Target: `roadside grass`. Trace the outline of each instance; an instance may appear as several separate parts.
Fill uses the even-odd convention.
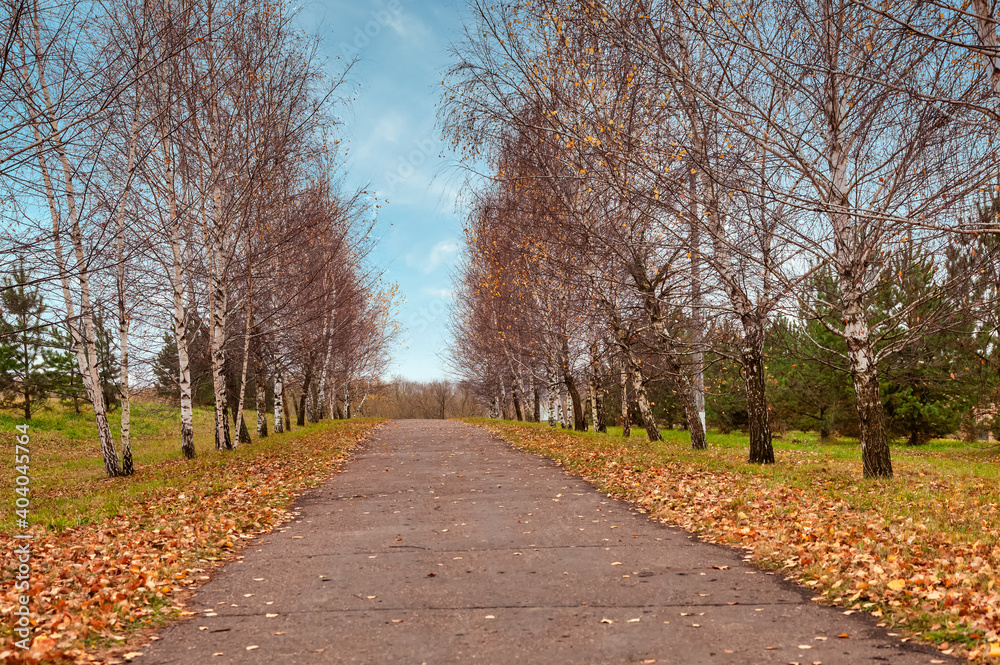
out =
[[[794,432],[774,441],[777,464],[765,466],[747,464],[748,438],[739,433],[708,432],[708,451],[691,451],[687,431],[663,430],[664,441],[651,443],[640,428],[627,440],[616,427],[606,434],[572,432],[537,424],[467,418],[524,449],[543,454],[611,494],[637,503],[653,517],[697,533],[705,540],[744,548],[755,565],[782,572],[815,591],[814,599],[846,608],[845,612],[869,611],[888,626],[907,631],[906,638],[935,644],[943,654],[960,655],[972,660],[1000,654],[1000,445],[938,439],[922,447],[892,446],[894,477],[888,480],[864,480],[857,441],[848,439],[822,443],[815,434]]]
[[[211,568],[236,555],[241,541],[270,530],[289,517],[288,507],[300,492],[318,484],[342,464],[352,447],[380,420],[324,421],[275,436],[269,422],[270,436],[226,453],[215,450],[211,409],[197,409],[194,418],[196,459],[184,461],[179,444],[179,409],[152,403],[135,403],[132,414],[135,474],[128,478],[106,478],[92,418],[58,406],[40,411],[29,424],[31,458],[30,509],[31,559],[31,650],[16,649],[11,617],[18,604],[18,592],[6,584],[0,599],[0,615],[6,618],[0,632],[0,660],[7,662],[92,662],[114,656],[143,631],[184,615],[184,596],[208,579]],[[3,510],[0,534],[9,545],[0,557],[4,571],[16,570],[13,455],[15,426],[24,422],[16,413],[0,412],[0,436],[10,460],[0,478],[0,489],[10,510]],[[256,414],[247,412],[251,424]]]

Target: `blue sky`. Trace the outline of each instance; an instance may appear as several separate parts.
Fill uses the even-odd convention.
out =
[[[356,88],[356,98],[344,113],[342,133],[348,144],[347,180],[351,187],[370,186],[386,204],[381,207],[379,219],[380,242],[372,261],[386,270],[387,280],[397,282],[405,299],[398,316],[406,338],[394,351],[390,373],[416,380],[429,380],[446,376],[440,357],[447,349],[446,323],[450,306],[453,268],[462,248],[462,224],[455,204],[464,176],[436,126],[436,107],[444,71],[449,64],[448,46],[461,35],[464,0],[433,2],[422,0],[306,0],[299,16],[304,29],[322,37],[324,52],[335,67],[340,65],[335,56],[357,55],[360,59],[350,77]]]

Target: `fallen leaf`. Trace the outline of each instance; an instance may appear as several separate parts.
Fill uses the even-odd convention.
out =
[[[906,584],[905,580],[901,579],[894,579],[887,583],[887,588],[898,591],[903,589]]]
[[[614,622],[613,620],[605,618],[602,618],[601,623],[608,624],[613,624]]]

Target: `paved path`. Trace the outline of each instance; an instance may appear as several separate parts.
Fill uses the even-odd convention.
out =
[[[480,429],[445,421],[397,421],[386,424],[341,474],[297,503],[295,522],[254,542],[241,562],[229,565],[198,592],[189,605],[200,615],[172,626],[135,663],[159,663],[343,663],[437,665],[447,663],[533,664],[704,663],[901,664],[943,662],[943,657],[901,644],[868,618],[811,604],[806,593],[772,575],[742,565],[739,552],[695,541],[689,534],[657,524],[558,468],[547,459],[514,450]]]

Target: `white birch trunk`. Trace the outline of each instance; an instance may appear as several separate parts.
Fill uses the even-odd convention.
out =
[[[564,429],[570,429],[573,425],[570,420],[570,415],[571,411],[567,404],[568,394],[568,390],[564,380],[560,382],[560,397],[561,419],[561,424]]]
[[[56,149],[63,169],[66,202],[70,225],[70,236],[77,262],[74,271],[80,287],[80,317],[84,325],[82,331],[74,322],[74,302],[69,283],[69,270],[60,244],[61,218],[56,202],[56,194],[45,159],[39,122],[43,116],[33,103],[34,92],[28,72],[26,49],[22,40],[18,38],[23,63],[22,72],[24,77],[25,101],[38,147],[37,152],[53,224],[55,257],[60,277],[71,337],[85,389],[92,404],[107,475],[113,477],[122,474],[114,439],[109,426],[97,366],[92,305],[81,230],[79,224],[71,167],[61,139],[61,133],[54,115],[42,58],[36,58],[37,73],[45,107],[44,117],[51,130],[49,139]],[[31,13],[36,53],[42,53],[39,21],[36,6]]]
[[[193,459],[195,455],[193,432],[193,411],[187,319],[185,307],[185,269],[184,254],[182,245],[183,225],[178,205],[175,178],[173,153],[165,126],[161,122],[160,131],[160,139],[165,169],[165,180],[170,220],[170,240],[172,260],[170,273],[173,296],[173,324],[179,364],[178,373],[178,383],[180,402],[181,432],[181,450],[186,459]],[[165,83],[160,86],[165,99],[169,100],[169,90]]]
[[[243,360],[239,395],[237,407],[237,415],[235,423],[236,441],[233,446],[234,449],[239,442],[249,443],[249,441],[241,441],[243,431],[245,427],[244,418],[244,405],[248,374],[251,319],[252,311],[250,295],[248,293],[248,302],[246,314],[247,320],[244,333],[244,339]]]
[[[628,383],[628,373],[627,366],[623,358],[620,363],[620,371],[619,382],[621,393],[621,418],[624,437],[629,437],[631,433],[631,426],[629,414]]]
[[[139,110],[137,101],[130,129],[127,160],[127,180],[116,211],[117,251],[117,268],[116,281],[118,301],[118,308],[120,356],[120,388],[121,404],[120,437],[122,452],[122,461],[121,474],[126,477],[135,473],[131,449],[130,424],[129,336],[130,320],[125,301],[125,281],[126,277],[124,247],[125,226],[124,221],[124,213],[135,165],[136,143]]]
[[[279,434],[284,432],[284,416],[283,393],[283,378],[280,370],[275,373],[274,394],[274,433]]]
[[[550,428],[556,428],[558,418],[557,409],[557,404],[558,386],[554,360],[550,359],[548,367],[548,423]]]

